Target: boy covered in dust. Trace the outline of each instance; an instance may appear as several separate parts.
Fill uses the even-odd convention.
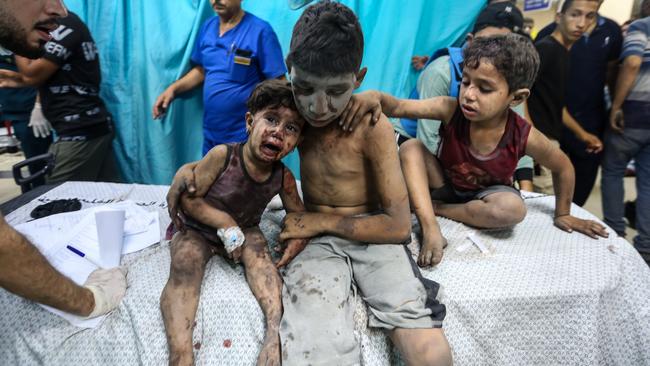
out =
[[[439,287],[437,283],[423,278],[404,243],[410,241],[411,225],[407,190],[401,171],[392,127],[386,117],[381,116],[374,126],[367,117],[351,132],[345,132],[339,127],[341,116],[355,89],[359,87],[366,72],[361,66],[363,50],[363,36],[359,22],[353,12],[344,5],[322,0],[306,9],[294,27],[287,63],[297,106],[308,124],[303,134],[304,140],[298,147],[300,152],[302,185],[307,212],[286,214],[281,240],[314,238],[289,264],[284,274],[283,304],[284,314],[280,329],[283,365],[351,365],[361,363],[361,348],[354,335],[353,313],[356,295],[360,295],[369,307],[369,326],[385,329],[409,365],[451,365],[451,351],[441,326],[446,308],[436,300]],[[175,178],[168,200],[173,214],[178,192],[194,185],[190,165]]]
[[[264,236],[258,227],[262,213],[271,199],[279,193],[287,212],[303,211],[304,207],[297,191],[294,176],[280,161],[299,142],[304,120],[297,112],[290,85],[286,81],[268,80],[257,85],[247,103],[246,125],[249,138],[245,143],[216,146],[199,162],[195,170],[197,187],[201,187],[193,197],[183,193],[181,204],[185,219],[181,222],[174,216],[175,226],[186,228],[174,236],[171,245],[171,265],[170,276],[161,296],[161,308],[170,350],[170,365],[189,365],[193,364],[192,327],[198,305],[201,284],[207,262],[216,253],[229,256],[236,262],[243,261],[248,283],[266,318],[266,337],[257,363],[263,365],[280,365],[280,351],[279,326],[282,313],[280,276],[271,259]],[[306,242],[296,239],[291,246],[302,248]]]
[[[604,226],[594,221],[576,218],[570,214],[575,179],[573,166],[565,154],[536,129],[510,109],[527,100],[539,66],[539,58],[533,44],[523,36],[511,34],[476,39],[464,52],[465,61],[459,98],[439,97],[422,100],[397,99],[389,95],[372,91],[359,94],[349,106],[361,115],[370,109],[380,109],[390,117],[424,118],[444,121],[441,130],[442,144],[437,158],[419,140],[409,140],[401,146],[400,156],[412,206],[421,225],[423,236],[421,253],[418,262],[422,267],[440,263],[446,242],[436,220],[436,214],[480,228],[501,228],[513,226],[522,221],[526,214],[526,208],[519,191],[513,187],[513,174],[519,159],[526,154],[552,171],[556,197],[554,224],[561,229],[570,232],[575,230],[593,238],[608,236]]]

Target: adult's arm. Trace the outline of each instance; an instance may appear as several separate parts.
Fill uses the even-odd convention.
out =
[[[39,87],[49,80],[60,67],[58,64],[48,59],[42,58],[34,60],[17,56],[15,58],[19,72],[23,75],[24,81],[27,86]]]
[[[583,142],[587,145],[587,152],[592,153],[598,153],[603,150],[603,145],[601,141],[597,136],[586,131],[579,123],[570,113],[566,107],[563,107],[562,114],[562,120],[565,126],[570,129],[579,140]]]
[[[615,94],[612,106],[610,121],[610,125],[612,129],[618,132],[622,132],[623,128],[622,105],[632,89],[638,76],[642,62],[642,57],[637,55],[630,55],[625,58],[621,67],[618,77]]]
[[[95,304],[93,293],[89,290],[76,284],[68,278],[59,273],[27,239],[8,225],[0,213],[0,286],[5,289],[19,296],[71,313],[84,316],[88,315],[93,311]]]
[[[157,98],[154,104],[152,114],[154,119],[157,119],[163,116],[169,105],[175,98],[175,97],[196,87],[202,84],[205,78],[205,72],[203,66],[196,65],[182,77],[173,83],[161,94]]]

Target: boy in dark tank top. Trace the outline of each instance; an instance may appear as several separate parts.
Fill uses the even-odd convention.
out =
[[[389,95],[372,91],[355,96],[356,101],[347,107],[362,116],[369,110],[381,109],[387,116],[442,120],[440,131],[442,142],[436,157],[419,140],[411,139],[400,146],[400,158],[413,209],[422,228],[422,247],[418,262],[422,267],[439,264],[446,242],[435,219],[437,214],[479,228],[502,228],[514,226],[525,218],[526,207],[518,190],[513,187],[513,175],[517,162],[525,154],[552,170],[556,196],[554,225],[567,232],[577,231],[594,238],[608,236],[605,227],[599,223],[574,217],[570,213],[575,181],[574,169],[566,155],[533,126],[510,110],[527,99],[539,68],[539,57],[532,43],[521,35],[510,34],[476,39],[464,51],[465,59],[459,98],[439,97],[422,100],[397,99]]]
[[[184,221],[174,220],[174,227],[184,229],[174,235],[171,245],[171,265],[170,276],[161,296],[161,307],[170,350],[170,364],[193,364],[192,327],[198,305],[201,284],[207,262],[216,252],[231,258],[236,262],[243,262],[248,283],[266,318],[266,336],[258,360],[259,364],[280,364],[279,326],[282,314],[281,292],[282,282],[270,255],[266,241],[258,226],[263,212],[270,200],[278,193],[287,212],[303,212],[305,207],[298,193],[294,177],[280,160],[295,148],[300,140],[304,121],[297,111],[290,85],[286,81],[268,80],[257,85],[247,103],[246,125],[249,138],[245,143],[221,145],[212,148],[195,168],[196,186],[205,188],[191,196],[184,194],[181,199]],[[288,242],[283,257],[277,265],[282,265],[295,255],[290,253],[302,250],[307,242],[299,239]]]

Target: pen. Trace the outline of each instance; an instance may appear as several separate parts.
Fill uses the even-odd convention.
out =
[[[73,247],[69,245],[67,245],[66,248],[80,257],[84,258],[96,266],[100,268],[102,268],[104,267],[98,264],[98,263],[86,256],[86,254],[76,248]]]

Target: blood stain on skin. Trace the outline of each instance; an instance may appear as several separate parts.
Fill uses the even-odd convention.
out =
[[[232,345],[232,341],[229,339],[225,339],[223,342],[223,347],[228,348],[230,348]]]

